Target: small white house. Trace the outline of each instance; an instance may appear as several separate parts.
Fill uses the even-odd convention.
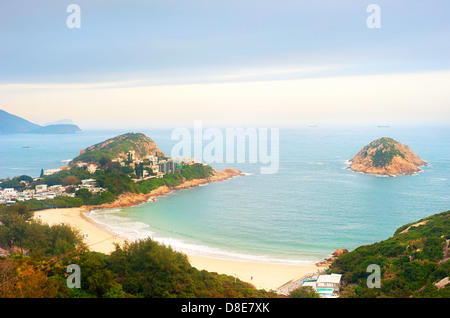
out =
[[[94,179],[86,179],[81,181],[82,182],[81,186],[82,188],[91,189],[95,187],[96,185],[96,180]]]
[[[87,167],[87,171],[92,174],[96,172],[97,168],[97,165],[95,164],[89,164]]]
[[[35,190],[36,190],[36,194],[37,193],[47,192],[48,188],[47,184],[42,184],[40,185],[36,185]]]
[[[5,188],[3,191],[3,197],[6,198],[13,198],[17,197],[19,193],[18,192],[18,191],[13,188]]]
[[[340,285],[342,275],[340,274],[331,274],[329,275],[320,275],[317,280],[316,285],[316,289],[318,293],[325,297],[331,297],[336,294],[339,293]]]
[[[57,173],[61,171],[61,169],[49,169],[44,171],[44,175],[52,175]]]

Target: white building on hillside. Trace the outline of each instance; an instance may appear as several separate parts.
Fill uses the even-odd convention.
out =
[[[87,167],[87,171],[92,174],[96,172],[95,171],[97,170],[97,165],[95,164],[89,164]]]
[[[339,292],[340,287],[340,283],[342,275],[340,274],[332,274],[328,275],[320,275],[317,280],[316,285],[316,289],[318,293],[322,296],[327,298],[336,296]]]
[[[49,169],[44,171],[44,175],[52,175],[57,173],[61,171],[61,169]]]
[[[43,184],[39,185],[36,185],[35,189],[36,191],[36,193],[47,192],[48,188],[47,184]]]

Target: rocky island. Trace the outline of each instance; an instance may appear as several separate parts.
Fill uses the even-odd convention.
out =
[[[425,166],[426,162],[421,159],[407,146],[391,138],[383,137],[371,142],[359,151],[350,161],[349,169],[356,172],[361,172],[369,174],[392,176],[397,175],[410,175],[415,173],[421,171],[420,166]]]

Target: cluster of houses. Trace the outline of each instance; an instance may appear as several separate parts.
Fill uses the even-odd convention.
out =
[[[36,185],[34,189],[26,189],[22,191],[19,191],[13,188],[0,189],[0,204],[13,204],[19,201],[26,201],[32,199],[42,200],[49,199],[53,199],[58,196],[69,196],[74,197],[77,190],[82,189],[87,189],[93,193],[100,193],[107,190],[103,188],[98,187],[95,179],[88,179],[80,181],[82,183],[74,187],[73,185],[67,186],[57,185],[49,186],[46,184],[42,184]],[[73,191],[68,191],[70,187]]]
[[[75,196],[75,192],[80,189],[87,189],[93,193],[97,194],[107,190],[97,186],[95,179],[88,179],[80,181],[82,183],[76,186],[70,185],[69,186],[57,185],[49,186],[45,184],[36,185],[34,189],[26,189],[21,191],[11,188],[0,189],[0,204],[13,204],[19,201],[26,201],[32,199],[42,200],[49,199],[53,199],[58,196]],[[166,174],[171,174],[179,172],[182,169],[183,165],[195,163],[194,159],[164,159],[162,160],[155,156],[150,155],[143,158],[137,158],[135,151],[128,151],[126,160],[120,157],[112,159],[112,162],[117,162],[122,166],[130,166],[134,168],[141,166],[152,170],[142,169],[142,173],[136,181],[154,178],[161,178]],[[98,165],[93,163],[77,162],[73,164],[78,167],[83,167],[92,174],[98,169]],[[43,171],[43,175],[47,176],[55,174],[65,169],[68,169],[68,165],[57,169],[51,169]],[[73,191],[68,191],[70,187]]]
[[[143,167],[151,169],[152,173],[145,169],[143,171],[142,176],[140,176],[140,179],[158,178],[162,178],[166,174],[173,174],[178,172],[182,169],[183,165],[195,163],[194,159],[191,158],[175,159],[170,158],[161,160],[161,159],[153,155],[149,155],[143,158],[137,157],[135,151],[132,150],[127,153],[127,160],[119,157],[112,159],[112,162],[118,162],[122,166],[130,166],[134,168],[139,165],[143,165]]]

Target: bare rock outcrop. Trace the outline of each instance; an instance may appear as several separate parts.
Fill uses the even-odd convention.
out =
[[[334,261],[336,258],[349,252],[347,249],[337,249],[332,253],[332,257],[324,259],[323,261],[316,263],[316,266],[320,266],[320,267],[324,266],[327,267],[331,265]]]

